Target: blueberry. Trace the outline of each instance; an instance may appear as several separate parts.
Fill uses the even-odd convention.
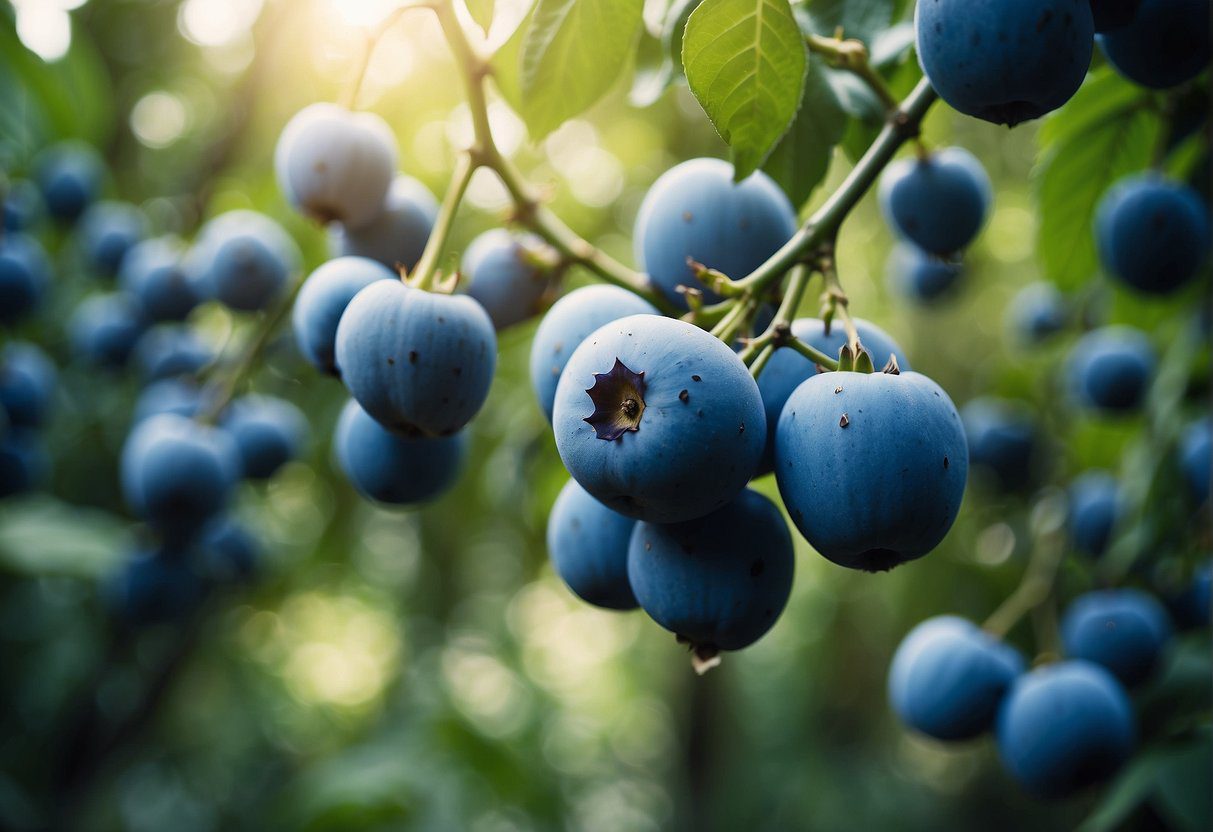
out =
[[[979,398],[968,402],[960,411],[968,443],[970,464],[991,473],[999,486],[1005,489],[1018,489],[1030,483],[1036,444],[1036,430],[1033,421],[1024,407],[1013,402],[991,398]]]
[[[1139,8],[1142,4],[1142,0],[1091,0],[1091,7],[1093,15],[1095,32],[1100,33],[1111,31],[1128,25],[1134,18]]]
[[[10,427],[0,438],[0,498],[28,492],[38,487],[45,481],[50,469],[50,459],[40,433],[35,429]]]
[[[1206,418],[1192,423],[1185,428],[1180,440],[1180,461],[1182,470],[1192,496],[1195,502],[1202,505],[1208,500],[1210,495],[1211,467],[1213,463],[1213,420]]]
[[[1211,602],[1213,595],[1213,561],[1206,561],[1195,569],[1187,586],[1177,593],[1167,598],[1167,603],[1176,625],[1181,629],[1205,628],[1210,626],[1213,609]]]
[[[135,405],[131,423],[137,423],[149,417],[163,413],[169,413],[193,418],[201,413],[206,399],[202,389],[194,381],[184,378],[167,378],[149,383],[141,393]]]
[[[1085,77],[1093,52],[1094,21],[1089,0],[938,0],[917,5],[915,20],[917,50],[922,68],[939,95],[955,110],[994,123],[1012,126],[1060,108],[1079,88]]]
[[[794,568],[794,546],[782,514],[772,501],[754,490],[745,489],[726,505],[701,518],[673,524],[637,523],[628,548],[628,576],[639,605],[655,622],[688,642],[702,655],[747,647],[768,632],[783,610],[791,592]]]
[[[606,285],[590,285],[573,291],[558,300],[544,316],[537,329],[532,342],[530,357],[530,373],[532,385],[541,408],[550,422],[558,381],[571,355],[582,341],[601,326],[623,317],[640,314],[658,314],[657,310],[648,302],[633,293],[618,287]]]
[[[1150,595],[1134,589],[1092,591],[1078,597],[1066,611],[1061,624],[1061,633],[1066,654],[1072,658],[1086,660],[1103,666],[1129,688],[1146,680],[1156,668],[1172,633],[1171,623],[1163,605]]]
[[[776,431],[775,468],[779,491],[793,521],[810,544],[824,557],[842,566],[869,571],[885,570],[928,553],[940,543],[955,520],[963,494],[968,470],[968,449],[959,416],[947,394],[931,379],[913,372],[903,374],[835,372],[811,376],[794,391],[783,409]]]
[[[705,302],[719,301],[719,296],[699,284],[687,263],[688,257],[737,279],[747,276],[786,243],[797,230],[796,212],[787,197],[765,173],[758,171],[739,184],[733,181],[733,166],[719,159],[703,158],[688,160],[665,172],[650,188],[643,201],[634,225],[635,258],[668,299],[686,309],[685,299],[675,290],[679,284],[703,290]]]
[[[727,345],[703,330],[679,320],[644,314],[622,318],[597,329],[574,351],[558,383],[552,420],[558,452],[571,475],[593,496],[620,514],[651,522],[668,523],[694,519],[724,506],[738,494],[754,473],[764,445],[766,428],[761,396],[746,367]]]
[[[953,255],[967,247],[975,238],[985,224],[992,198],[992,189],[988,176],[978,160],[964,148],[950,147],[938,151],[925,158],[906,158],[891,163],[881,178],[879,189],[879,200],[887,220],[897,233],[926,252],[941,257]]]
[[[120,287],[140,302],[148,319],[155,321],[180,321],[186,318],[200,300],[182,265],[183,245],[176,237],[159,237],[143,241],[133,246],[123,259],[118,276]]]
[[[1067,371],[1070,393],[1078,405],[1111,414],[1121,413],[1137,409],[1143,402],[1156,366],[1155,352],[1148,338],[1139,330],[1125,326],[1107,326],[1087,333],[1072,348],[1067,360]]]
[[[139,338],[134,348],[133,359],[144,382],[149,382],[179,376],[194,374],[211,363],[215,357],[213,351],[194,330],[183,325],[162,325],[150,329]]]
[[[13,341],[6,345],[0,353],[0,405],[7,414],[9,424],[14,427],[33,428],[42,426],[49,417],[58,383],[55,365],[38,346],[22,341]]]
[[[220,424],[234,439],[240,456],[242,473],[246,479],[266,479],[271,477],[286,463],[299,456],[308,433],[307,420],[299,408],[289,401],[271,396],[250,394],[239,398],[232,402],[225,412]]]
[[[301,255],[295,242],[278,223],[263,214],[246,210],[234,210],[215,217],[204,226],[187,260],[189,276],[199,297],[214,298],[230,308],[239,311],[254,311],[267,309],[287,291],[291,276],[300,269]]]
[[[893,709],[906,725],[936,739],[952,741],[972,738],[993,728],[999,706],[1016,677],[1024,672],[1024,662],[1018,652],[965,619],[949,615],[931,618],[915,626],[897,648],[890,668],[888,694]]]
[[[397,277],[390,269],[369,258],[347,256],[332,260],[318,267],[307,279],[298,294],[292,313],[292,324],[297,346],[305,358],[323,372],[339,376],[335,358],[335,343],[338,324],[348,304],[359,291],[378,280],[394,281]]]
[[[914,245],[902,243],[895,247],[890,256],[886,270],[889,287],[896,294],[915,303],[928,305],[953,294],[964,271],[960,262],[929,255]]]
[[[88,264],[99,273],[108,277],[116,274],[126,253],[147,235],[147,223],[145,217],[137,207],[128,203],[113,201],[103,201],[94,204],[83,214],[78,231],[81,250]]]
[[[219,584],[234,584],[247,583],[256,576],[263,558],[262,544],[245,526],[227,516],[222,516],[209,522],[199,534],[197,544],[201,554],[197,565],[208,579]]]
[[[133,511],[168,537],[177,540],[188,538],[225,507],[239,477],[240,462],[235,443],[227,433],[175,414],[158,414],[137,422],[127,438],[120,459],[121,483],[126,501]]]
[[[1042,666],[1020,677],[1012,686],[998,714],[996,732],[999,750],[1004,766],[1028,791],[1043,797],[1063,797],[1109,777],[1127,760],[1135,745],[1136,723],[1129,701],[1121,684],[1103,668],[1085,661],[1068,661]]]
[[[394,270],[402,268],[410,272],[420,259],[437,216],[439,205],[432,193],[418,180],[399,173],[392,181],[380,215],[362,227],[351,229],[335,226],[332,241],[334,256],[358,256],[371,258]]]
[[[498,331],[528,319],[538,312],[551,282],[551,271],[537,262],[542,244],[541,239],[532,234],[516,235],[498,228],[483,233],[473,240],[462,257],[461,272],[467,280],[466,292],[483,306]]]
[[[139,339],[147,328],[141,306],[125,292],[115,292],[89,297],[82,301],[72,314],[68,327],[73,350],[92,365],[108,367],[121,367],[125,365]]]
[[[1122,501],[1119,483],[1106,471],[1088,471],[1075,479],[1069,487],[1069,505],[1068,526],[1071,545],[1077,550],[1093,557],[1100,557],[1107,548],[1115,524],[1122,510]]]
[[[343,409],[333,438],[334,450],[339,466],[356,489],[365,497],[382,503],[405,505],[421,503],[435,498],[453,485],[467,456],[467,438],[464,432],[435,438],[404,436],[387,430],[363,410],[355,400],[350,400]]]
[[[626,610],[636,608],[637,602],[628,580],[628,546],[636,522],[607,508],[592,497],[574,480],[568,480],[550,512],[546,535],[548,551],[556,573],[577,596],[588,603],[609,609]]]
[[[42,247],[35,239],[21,232],[13,232],[0,235],[0,324],[11,324],[21,319],[39,305],[50,285],[50,264]]]
[[[1068,306],[1064,296],[1053,284],[1038,282],[1027,285],[1014,296],[1007,310],[1007,322],[1012,334],[1020,343],[1029,344],[1042,343],[1065,328],[1069,318]]]
[[[389,429],[432,436],[447,436],[461,430],[481,408],[487,397],[496,365],[496,336],[486,311],[469,297],[438,294],[411,288],[396,280],[375,282],[362,290],[351,300],[337,327],[336,360],[346,387],[370,415]]]
[[[1170,294],[1191,281],[1206,261],[1211,243],[1208,213],[1197,191],[1184,185],[1167,181],[1152,173],[1122,179],[1110,188],[1100,201],[1096,214],[1095,227],[1100,258],[1106,271],[1133,289],[1148,294],[1159,295]]]
[[[316,103],[306,107],[291,118],[281,133],[275,150],[274,167],[279,186],[286,198],[303,213],[321,223],[340,222],[348,229],[365,226],[379,217],[396,169],[396,149],[394,136],[384,120],[373,113],[350,111],[330,103]]]
[[[55,219],[66,222],[75,222],[99,194],[104,174],[104,165],[95,150],[81,142],[68,141],[53,146],[42,153],[36,161],[36,179],[48,211]]]
[[[1176,86],[1194,78],[1207,69],[1211,58],[1211,43],[1208,0],[1143,0],[1131,22],[1120,28],[1101,35],[1095,39],[1108,61],[1123,76],[1140,85],[1157,89],[1165,89]]]
[[[25,180],[18,180],[10,183],[7,192],[3,193],[3,227],[6,232],[27,231],[37,224],[44,214],[44,207],[40,193],[33,183]]]
[[[103,588],[103,596],[112,615],[132,626],[145,626],[182,621],[198,608],[205,596],[205,586],[189,561],[173,553],[154,551],[135,553],[111,575]]]

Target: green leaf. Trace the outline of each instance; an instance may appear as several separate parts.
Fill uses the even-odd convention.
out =
[[[893,19],[894,0],[810,0],[799,8],[801,21],[807,29],[821,35],[833,35],[840,27],[845,38],[856,38],[871,44],[876,35],[888,28]]]
[[[1173,828],[1195,832],[1209,829],[1213,810],[1213,801],[1208,785],[1208,777],[1213,761],[1213,750],[1208,733],[1204,731],[1197,741],[1166,756],[1158,766],[1155,806],[1170,822]]]
[[[470,15],[476,24],[487,34],[492,22],[494,10],[494,0],[465,0],[466,7]]]
[[[602,97],[623,74],[642,23],[643,0],[540,0],[524,39],[522,50],[521,96],[522,114],[534,139],[540,139],[568,119],[579,114]]]
[[[800,108],[792,125],[762,167],[784,190],[795,205],[802,205],[807,201],[813,190],[825,177],[834,149],[845,133],[848,119],[826,77],[827,72],[818,61],[810,61]]]
[[[667,9],[661,26],[660,39],[643,35],[638,51],[636,70],[629,99],[633,106],[644,107],[656,102],[665,90],[682,78],[682,41],[687,19],[702,0],[674,0]]]
[[[1148,92],[1126,80],[1106,66],[1091,75],[1071,100],[1062,108],[1044,119],[1037,138],[1039,148],[1046,149],[1067,142],[1084,133],[1097,128],[1109,120],[1118,118],[1127,110],[1145,106],[1148,101]]]
[[[742,180],[759,167],[791,124],[801,100],[807,63],[806,48],[787,0],[706,0],[691,14],[685,30],[682,54],[688,84],[723,139],[731,148],[736,179]]]
[[[48,497],[38,497],[23,501],[8,502],[0,514],[0,559],[9,569],[33,575],[52,575],[97,576],[109,571],[120,559],[128,554],[131,544],[128,523],[106,512],[71,506]]]

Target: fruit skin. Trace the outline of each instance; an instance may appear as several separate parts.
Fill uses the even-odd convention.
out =
[[[992,188],[988,177],[980,162],[966,149],[950,146],[923,158],[905,158],[891,163],[882,176],[878,191],[879,201],[888,222],[900,235],[926,252],[941,257],[950,256],[967,247],[983,228],[992,199]]]
[[[35,428],[40,427],[48,420],[58,385],[58,375],[54,364],[40,348],[24,341],[12,341],[0,353],[0,406],[6,412],[10,426],[20,428]]]
[[[153,321],[183,321],[200,300],[182,265],[183,245],[178,238],[167,236],[142,241],[131,248],[123,259],[118,275],[119,287],[141,302],[146,318]]]
[[[1063,797],[1111,776],[1130,755],[1136,742],[1136,723],[1128,698],[1121,684],[1102,667],[1077,659],[1043,666],[1020,677],[1012,686],[1000,710],[995,728],[999,750],[1004,766],[1026,790],[1042,797]]]
[[[970,401],[962,407],[960,412],[968,443],[970,465],[984,468],[991,472],[1002,489],[1015,489],[1028,485],[1031,479],[1034,454],[1036,446],[1036,431],[1032,420],[1023,407],[1008,401],[984,397]]]
[[[1013,125],[1041,116],[1063,105],[1079,88],[1087,72],[1093,52],[1094,21],[1088,0],[938,0],[917,5],[915,16],[916,39],[919,62],[932,85],[950,106],[965,114],[997,124]]]
[[[1155,352],[1147,336],[1139,330],[1125,326],[1106,326],[1087,333],[1072,348],[1067,359],[1067,373],[1071,395],[1078,405],[1112,414],[1136,410],[1145,398],[1156,364]]]
[[[675,290],[679,284],[703,290],[706,304],[720,300],[719,296],[701,285],[687,264],[688,256],[737,280],[749,274],[789,240],[797,228],[796,212],[787,197],[771,178],[759,170],[741,183],[733,183],[733,166],[713,157],[685,161],[662,174],[647,192],[635,221],[633,238],[636,261],[666,297],[681,308],[687,308],[685,299]]]
[[[1111,31],[1128,25],[1134,18],[1139,8],[1142,4],[1142,0],[1091,0],[1091,7],[1093,15],[1095,32],[1100,33]]]
[[[266,309],[283,295],[293,274],[299,270],[302,256],[295,242],[279,224],[263,214],[247,210],[235,210],[220,215],[207,222],[188,257],[188,269],[197,296],[214,298],[230,308],[239,311],[254,311]]]
[[[1211,43],[1208,0],[1143,0],[1130,24],[1100,36],[1095,40],[1109,62],[1123,76],[1140,85],[1156,89],[1165,89],[1179,85],[1197,76],[1209,66],[1211,55]]]
[[[658,315],[658,310],[647,301],[620,287],[597,284],[576,289],[558,300],[543,317],[534,335],[530,356],[530,374],[532,385],[541,408],[550,424],[556,391],[560,376],[573,352],[587,337],[600,327],[613,321],[630,315],[645,314]]]
[[[794,553],[792,539],[782,515],[773,502],[756,491],[745,489],[725,506],[701,518],[676,524],[636,523],[628,548],[628,577],[640,605],[653,620],[700,650],[739,650],[757,641],[772,627],[786,605],[793,583]]]
[[[1209,627],[1211,622],[1211,600],[1213,600],[1213,562],[1207,561],[1195,569],[1191,577],[1190,583],[1177,594],[1167,598],[1168,606],[1178,629],[1191,629]]]
[[[1163,652],[1171,637],[1172,629],[1168,614],[1160,602],[1142,591],[1133,589],[1090,591],[1074,600],[1064,614],[1061,624],[1061,633],[1065,651],[1068,656],[1093,662],[1104,667],[1129,688],[1146,680],[1156,668]]]
[[[40,193],[34,184],[26,180],[17,180],[9,183],[8,189],[3,195],[3,227],[6,232],[26,231],[38,223],[43,216],[45,207]]]
[[[393,271],[402,265],[409,272],[415,267],[421,256],[437,216],[439,205],[433,194],[418,180],[399,173],[392,181],[380,215],[360,228],[348,229],[339,226],[335,228],[331,241],[333,256],[359,256],[372,258]]]
[[[1069,489],[1069,514],[1068,525],[1071,544],[1074,548],[1092,557],[1100,557],[1107,548],[1113,527],[1120,514],[1122,505],[1119,483],[1106,471],[1089,471],[1074,479]]]
[[[158,551],[136,553],[107,580],[103,588],[103,596],[110,613],[130,626],[140,627],[179,621],[189,616],[205,598],[205,585],[186,559]]]
[[[40,244],[32,237],[20,232],[0,234],[0,324],[11,324],[21,319],[40,304],[51,283],[51,265]]]
[[[191,328],[181,325],[162,325],[150,329],[140,337],[134,347],[133,360],[144,383],[195,373],[210,363],[214,358],[214,353]]]
[[[68,327],[73,349],[87,361],[95,366],[112,367],[124,366],[147,327],[140,305],[124,292],[90,296],[81,302],[74,311]]]
[[[559,382],[553,409],[553,428],[559,454],[569,472],[591,495],[619,514],[656,523],[674,523],[701,517],[734,499],[754,473],[765,442],[765,419],[760,392],[748,371],[729,347],[703,330],[683,321],[650,315],[633,315],[611,322],[592,333],[574,351]],[[618,360],[633,373],[644,373],[644,408],[637,428],[612,441],[599,439],[595,429],[584,420],[597,410],[587,390],[596,386],[595,375],[609,372]]]
[[[888,680],[888,695],[893,709],[906,725],[936,739],[953,741],[973,738],[993,727],[999,706],[1014,679],[1024,672],[1024,661],[1017,651],[963,618],[946,615],[931,618],[915,626],[900,643],[893,657]]]
[[[203,390],[195,382],[182,378],[167,378],[149,383],[141,393],[135,404],[132,417],[132,424],[161,413],[170,413],[188,417],[196,416],[201,412],[204,402]]]
[[[1180,440],[1180,461],[1182,470],[1192,496],[1195,502],[1203,505],[1210,497],[1211,469],[1213,465],[1213,421],[1207,418],[1193,422],[1185,428]]]
[[[886,271],[889,286],[894,292],[907,299],[926,306],[953,293],[964,272],[960,262],[930,256],[913,244],[900,244],[891,252]]]
[[[264,556],[261,543],[246,527],[227,516],[221,516],[208,523],[198,536],[197,547],[200,551],[198,567],[205,577],[212,582],[225,585],[247,583],[256,577]]]
[[[1065,328],[1069,315],[1065,298],[1059,290],[1050,283],[1038,282],[1027,285],[1016,294],[1008,306],[1007,319],[1012,334],[1020,343],[1031,344],[1042,343]]]
[[[0,438],[0,498],[31,491],[44,481],[50,469],[50,460],[40,433],[34,428],[9,428]]]
[[[129,249],[144,239],[147,233],[147,222],[141,211],[129,203],[114,201],[102,201],[91,205],[81,218],[78,231],[81,250],[90,266],[101,274],[108,277],[116,274],[124,257]]]
[[[592,497],[571,478],[562,489],[550,512],[546,534],[547,548],[555,572],[573,593],[588,603],[608,609],[621,610],[635,609],[638,605],[628,579],[628,548],[636,521],[608,509]]]
[[[390,269],[369,258],[347,256],[328,261],[312,272],[299,291],[292,312],[292,325],[297,346],[304,357],[322,372],[340,377],[335,357],[335,343],[338,324],[348,304],[358,292],[378,280],[394,281],[397,277]]]
[[[763,474],[771,472],[774,466],[775,435],[779,417],[790,395],[803,381],[818,372],[818,367],[811,360],[794,350],[784,348],[775,351],[757,380],[767,420],[768,439],[757,472]],[[890,355],[895,355],[902,370],[908,371],[911,366],[902,349],[883,329],[863,319],[854,319],[861,343],[871,354],[875,365],[879,368],[887,362]],[[837,356],[847,337],[841,324],[836,323],[832,326],[830,335],[825,335],[823,321],[815,318],[801,318],[792,322],[792,332],[795,337],[831,356]]]
[[[390,430],[434,436],[448,436],[462,429],[480,409],[488,395],[496,364],[496,336],[487,313],[476,301],[464,296],[440,295],[408,287],[399,281],[381,281],[366,287],[353,298],[338,324],[336,343],[336,360],[347,388],[370,415]]]
[[[65,222],[74,222],[97,197],[101,189],[104,167],[100,157],[91,147],[81,142],[67,141],[53,146],[42,153],[37,160],[35,177],[50,215],[56,219]]]
[[[531,317],[540,309],[542,299],[550,285],[551,272],[538,266],[532,259],[543,241],[533,234],[515,235],[504,229],[496,228],[485,232],[474,239],[464,253],[461,264],[461,272],[467,280],[466,293],[484,307],[498,332]]]
[[[320,223],[339,222],[348,228],[364,227],[380,215],[397,167],[396,140],[385,121],[375,114],[364,112],[355,113],[333,104],[316,103],[306,107],[293,116],[282,131],[275,149],[274,168],[280,189],[290,202],[303,213]]]
[[[293,403],[277,397],[249,394],[232,401],[219,423],[234,439],[240,457],[242,474],[246,479],[269,479],[284,465],[299,456],[308,434],[307,418]]]
[[[775,469],[779,490],[791,518],[807,541],[824,557],[844,567],[878,572],[927,554],[941,542],[954,521],[963,496],[968,468],[968,448],[958,413],[945,392],[931,379],[913,372],[899,374],[834,372],[812,376],[795,390],[784,407],[776,430]]]
[[[341,469],[354,487],[365,497],[383,503],[402,505],[418,504],[434,499],[454,484],[466,458],[468,441],[465,433],[434,438],[405,436],[388,431],[361,408],[357,401],[350,399],[341,413],[333,438],[334,453]]]
[[[200,424],[188,418],[174,414],[153,415],[136,424],[127,437],[120,459],[120,475],[123,494],[132,510],[168,538],[176,540],[187,538],[225,507],[240,474],[240,461],[235,443],[225,431]]]
[[[1156,175],[1146,174],[1120,180],[1104,194],[1097,208],[1095,226],[1098,249],[1103,266],[1108,273],[1133,289],[1150,295],[1164,295],[1172,293],[1192,280],[1206,261],[1211,243],[1208,213],[1198,193],[1190,187],[1167,181]]]

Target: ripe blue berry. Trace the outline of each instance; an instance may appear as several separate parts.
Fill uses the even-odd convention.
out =
[[[1213,465],[1213,422],[1208,417],[1192,423],[1186,427],[1180,441],[1180,461],[1184,476],[1194,501],[1202,506],[1210,497],[1211,469]]]
[[[396,276],[391,270],[376,261],[363,257],[340,257],[321,265],[307,279],[298,294],[292,313],[292,324],[297,346],[305,358],[323,372],[339,376],[335,356],[335,343],[338,324],[348,304],[359,291],[378,280],[395,280]]]
[[[498,332],[529,318],[538,312],[551,281],[551,271],[538,263],[542,242],[536,235],[516,235],[499,228],[484,232],[472,241],[462,258],[461,271],[467,281],[466,292],[484,307]]]
[[[126,293],[115,292],[87,298],[76,308],[69,322],[69,332],[74,351],[92,365],[107,367],[120,367],[125,365],[139,339],[147,328],[140,305]]]
[[[105,166],[94,149],[80,142],[63,142],[43,152],[36,161],[36,179],[48,211],[55,219],[66,222],[74,222],[97,197],[101,189]]]
[[[889,287],[895,293],[917,304],[928,305],[949,295],[956,289],[964,269],[958,261],[931,256],[914,245],[902,243],[895,247],[890,256],[886,270]]]
[[[754,473],[767,435],[761,396],[749,372],[730,348],[704,330],[682,321],[650,315],[633,315],[612,322],[595,331],[574,351],[559,381],[553,411],[553,424],[558,452],[570,473],[590,494],[620,514],[660,524],[695,519],[723,506],[740,492]]]
[[[147,235],[147,221],[139,209],[128,203],[112,201],[103,201],[94,204],[86,211],[81,220],[78,231],[81,249],[88,264],[101,275],[108,277],[116,274],[126,253]]]
[[[1163,605],[1150,595],[1135,589],[1119,589],[1088,592],[1074,600],[1066,611],[1061,624],[1061,633],[1066,654],[1072,658],[1087,660],[1103,666],[1129,688],[1148,678],[1157,666],[1172,633],[1170,620]]]
[[[555,572],[576,595],[588,603],[609,609],[624,610],[636,608],[637,603],[628,580],[628,547],[636,522],[607,508],[592,497],[574,480],[569,480],[562,490],[549,515],[546,537],[549,554]]]
[[[918,624],[902,641],[893,657],[888,682],[888,695],[893,709],[907,726],[942,741],[971,739],[993,727],[998,708],[1011,684],[1024,670],[1024,662],[1018,652],[966,620],[955,616],[937,616]]]
[[[135,404],[132,417],[132,423],[137,423],[149,417],[163,413],[170,413],[192,418],[202,411],[205,400],[203,390],[193,381],[183,378],[167,378],[147,384]]]
[[[205,585],[188,560],[176,552],[155,551],[136,553],[107,580],[103,594],[110,613],[130,626],[140,627],[183,620],[199,607],[205,595]]]
[[[1069,315],[1065,298],[1057,288],[1049,283],[1038,282],[1027,285],[1017,293],[1008,307],[1007,320],[1011,333],[1021,344],[1036,344],[1043,342],[1065,328]]]
[[[0,498],[28,492],[36,488],[45,480],[50,468],[50,459],[40,432],[34,429],[9,427],[0,438]]]
[[[58,375],[54,364],[40,348],[24,341],[14,341],[5,346],[0,356],[0,405],[6,413],[8,422],[12,427],[33,428],[42,426],[49,417],[58,384]]]
[[[139,338],[134,347],[133,361],[145,383],[177,376],[194,374],[210,363],[214,358],[213,351],[194,330],[182,325],[163,325],[151,328]]]
[[[183,247],[181,241],[174,237],[159,237],[143,241],[133,246],[123,259],[118,276],[120,287],[139,301],[147,318],[152,321],[183,321],[200,300],[182,265]]]
[[[1067,360],[1067,373],[1071,395],[1079,405],[1112,414],[1135,410],[1141,405],[1146,395],[1156,364],[1155,352],[1148,338],[1141,331],[1125,326],[1107,326],[1085,334],[1072,348]]]
[[[6,232],[26,231],[32,228],[42,218],[45,209],[41,195],[33,183],[26,180],[18,180],[9,183],[8,189],[3,195],[3,227]]]
[[[1176,624],[1181,629],[1205,628],[1210,626],[1213,610],[1213,562],[1206,561],[1192,573],[1189,583],[1179,592],[1167,598],[1168,606]]]
[[[294,241],[278,223],[260,213],[246,210],[236,210],[215,217],[204,226],[188,258],[188,271],[198,297],[214,298],[234,310],[253,311],[267,309],[285,292],[291,277],[300,267],[301,255]]]
[[[975,467],[984,469],[993,475],[998,485],[1005,489],[1015,489],[1027,485],[1031,479],[1036,443],[1036,431],[1032,420],[1024,408],[1012,402],[990,398],[980,398],[968,402],[960,411],[968,443],[970,464]]]
[[[18,321],[38,306],[50,285],[50,264],[42,247],[34,238],[20,232],[0,234],[0,324],[10,324]]]
[[[1121,512],[1122,504],[1119,483],[1105,471],[1088,471],[1075,479],[1069,489],[1069,505],[1068,526],[1071,543],[1075,549],[1093,557],[1101,556],[1109,543],[1114,525]]]
[[[964,491],[968,467],[967,444],[958,413],[945,392],[932,380],[915,372],[901,374],[836,372],[811,376],[794,391],[784,407],[776,430],[775,469],[779,489],[792,520],[811,545],[827,559],[849,568],[878,572],[927,554],[941,542],[955,519]]]
[[[687,262],[690,258],[738,280],[758,267],[791,238],[797,227],[796,212],[787,197],[765,173],[758,171],[739,184],[733,181],[733,166],[719,159],[701,158],[686,161],[665,172],[648,190],[636,219],[633,238],[637,263],[669,299],[685,308],[686,301],[675,289],[680,285],[704,290],[705,302],[714,302],[720,297],[700,284]]]
[[[399,173],[393,180],[380,215],[361,227],[349,229],[339,226],[335,228],[332,239],[333,257],[356,256],[372,258],[393,271],[401,267],[410,272],[419,261],[432,229],[439,207],[436,198],[420,181]]]
[[[198,536],[197,547],[201,551],[198,566],[207,579],[218,584],[234,584],[247,583],[255,577],[263,559],[262,544],[246,527],[226,515],[209,522]]]
[[[967,248],[984,225],[992,198],[990,181],[979,161],[964,148],[950,147],[936,152],[925,158],[907,158],[896,161],[886,169],[879,186],[879,200],[888,222],[903,237],[928,253],[944,258]]]
[[[299,456],[308,433],[307,420],[299,408],[289,401],[271,396],[250,394],[234,400],[222,416],[221,425],[234,439],[240,457],[242,476],[251,479],[266,479],[271,477],[286,463]]]
[[[1097,33],[1107,32],[1128,25],[1134,18],[1139,8],[1142,4],[1142,0],[1091,0],[1091,5],[1094,21],[1094,28]]]
[[[1208,0],[1143,0],[1132,19],[1127,25],[1099,36],[1096,40],[1109,62],[1123,76],[1140,85],[1157,89],[1165,89],[1179,85],[1197,76],[1209,66],[1211,53]]]

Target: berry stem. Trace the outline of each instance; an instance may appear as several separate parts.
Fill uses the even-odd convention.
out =
[[[1035,508],[1032,549],[1026,569],[1018,586],[984,622],[983,628],[1001,639],[1027,614],[1047,601],[1051,596],[1061,560],[1065,551],[1064,508],[1052,503],[1063,499],[1058,495],[1051,495]]]
[[[831,370],[839,369],[837,360],[795,337],[791,331],[791,323],[798,310],[811,277],[809,268],[802,264],[792,269],[786,291],[774,318],[765,331],[749,342],[739,355],[743,362],[751,366],[751,374],[757,379],[768,359],[761,358],[767,347],[789,347],[809,358],[819,365]]]
[[[379,42],[390,28],[407,12],[413,9],[429,7],[429,3],[412,3],[396,8],[375,26],[367,32],[365,42],[355,71],[342,93],[339,104],[347,109],[352,110],[356,109],[357,99],[366,75],[372,55]]]
[[[806,44],[810,52],[822,55],[830,66],[850,72],[864,82],[879,99],[888,113],[897,110],[899,103],[883,79],[872,66],[867,48],[863,42],[857,39],[843,39],[839,36],[827,38],[810,32],[806,37]]]
[[[437,272],[437,264],[442,254],[460,204],[466,191],[476,167],[471,153],[461,153],[457,158],[451,180],[441,205],[433,227],[422,254],[408,282],[417,289],[428,290],[432,288]]]
[[[849,312],[849,298],[841,286],[834,257],[834,246],[833,242],[824,248],[818,260],[820,271],[824,278],[823,305],[823,318],[826,322],[826,331],[829,332],[829,324],[836,316],[842,323],[847,336],[847,342],[853,354],[858,355],[860,348],[859,335]]]

